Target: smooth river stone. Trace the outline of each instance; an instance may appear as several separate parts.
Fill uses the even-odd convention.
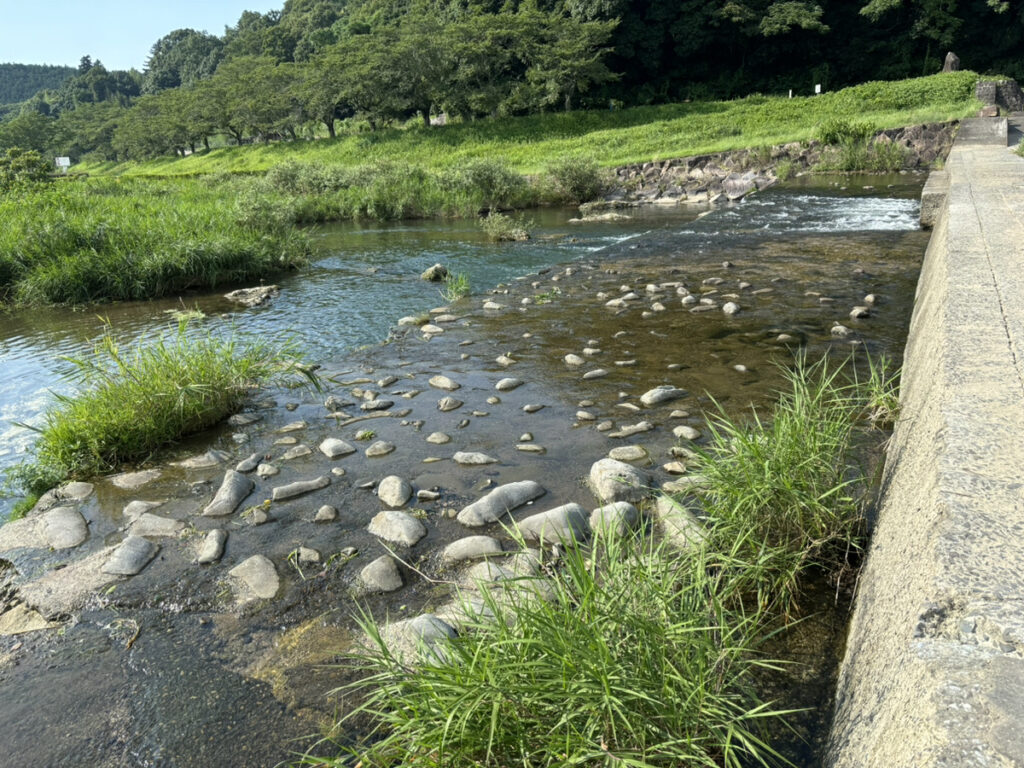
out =
[[[438,409],[443,412],[448,412],[456,409],[462,406],[464,402],[452,397],[445,397],[438,401]]]
[[[582,365],[586,362],[584,358],[579,356],[571,353],[566,355],[563,359],[566,364],[573,367]]]
[[[159,545],[138,536],[129,536],[115,549],[112,555],[101,570],[105,573],[113,575],[133,576],[141,572],[156,555],[160,549]]]
[[[289,449],[281,456],[281,460],[291,460],[311,455],[313,450],[304,444],[299,444]]]
[[[395,591],[403,586],[403,580],[398,567],[393,558],[387,555],[383,555],[371,562],[360,571],[359,579],[366,591],[384,593]]]
[[[502,556],[504,552],[500,541],[492,536],[476,535],[463,538],[452,542],[443,549],[441,556],[442,562],[448,565],[468,560],[484,558],[491,556]]]
[[[610,450],[608,457],[620,461],[629,462],[642,461],[650,458],[648,453],[642,446],[620,446]]]
[[[214,467],[230,459],[230,454],[224,451],[215,449],[211,449],[204,453],[178,462],[172,462],[172,465],[188,469],[198,469]]]
[[[390,400],[378,399],[374,399],[360,403],[360,409],[367,412],[387,410],[393,406],[394,402]]]
[[[688,440],[698,440],[701,436],[701,432],[696,428],[686,425],[681,425],[673,428],[673,433],[676,438]]]
[[[468,527],[477,527],[495,522],[511,511],[545,494],[545,489],[533,480],[524,480],[499,486],[477,501],[462,509],[457,516],[458,522]]]
[[[143,513],[160,506],[165,502],[159,501],[153,501],[133,500],[122,509],[122,515],[127,521],[132,521]]]
[[[164,517],[145,512],[138,515],[129,526],[129,533],[134,536],[155,537],[167,537],[176,536],[185,526],[184,522],[176,519]]]
[[[644,406],[650,407],[662,403],[685,397],[688,393],[684,390],[670,385],[662,385],[648,391],[641,396],[640,401]]]
[[[321,452],[327,457],[332,459],[348,455],[356,452],[356,448],[347,442],[338,438],[331,437],[322,441],[318,447]]]
[[[401,477],[392,475],[386,477],[380,481],[377,490],[377,494],[381,501],[391,507],[399,508],[406,505],[414,492],[411,485]]]
[[[272,492],[272,499],[275,501],[281,501],[301,495],[305,493],[321,489],[327,487],[330,483],[330,477],[325,474],[316,478],[295,482],[281,486],[275,487]]]
[[[85,519],[77,510],[70,507],[58,507],[48,511],[42,516],[44,536],[49,546],[55,550],[69,549],[79,546],[88,538],[88,529]]]
[[[227,537],[227,532],[222,529],[211,529],[204,538],[199,550],[197,560],[198,564],[209,564],[217,561],[222,557]]]
[[[648,473],[615,459],[605,458],[592,465],[588,479],[590,488],[598,500],[607,503],[618,501],[638,502],[645,496],[650,479]]]
[[[414,618],[388,624],[381,630],[381,638],[393,656],[404,664],[444,661],[448,658],[448,653],[444,646],[445,641],[454,639],[457,633],[451,626],[432,614],[423,614]]]
[[[623,438],[650,431],[654,429],[653,424],[647,421],[642,421],[634,425],[627,425],[614,432],[609,432],[608,435],[611,438]]]
[[[451,437],[445,433],[439,432],[434,432],[426,438],[426,442],[438,445],[445,444],[451,441]]]
[[[596,508],[592,511],[589,522],[592,531],[598,535],[604,534],[625,535],[635,526],[639,519],[639,513],[634,505],[624,501],[619,501]]]
[[[250,557],[230,570],[229,574],[243,583],[253,594],[262,599],[270,599],[276,595],[280,587],[280,579],[272,562],[264,555],[258,554]]]
[[[135,472],[118,474],[109,478],[112,484],[124,490],[136,490],[142,486],[160,477],[161,473],[160,469],[151,469]]]
[[[442,375],[437,375],[430,378],[428,382],[431,387],[447,391],[453,391],[458,389],[462,386],[450,378]]]
[[[261,463],[262,455],[258,453],[254,453],[237,464],[235,468],[236,471],[242,473],[247,473],[253,471]]]
[[[395,450],[395,445],[387,441],[379,440],[370,445],[367,449],[365,455],[370,458],[380,457],[385,456],[391,453]]]
[[[500,379],[495,386],[496,390],[504,392],[506,391],[510,391],[522,385],[523,381],[519,379],[510,377]]]
[[[438,325],[430,323],[420,326],[420,330],[426,335],[435,334],[440,334],[445,332],[444,328]]]
[[[704,528],[691,510],[668,497],[663,495],[658,498],[655,507],[655,515],[661,527],[663,535],[670,545],[679,550],[685,550],[702,542],[706,536]]]
[[[426,528],[419,520],[404,512],[396,510],[386,510],[377,514],[370,522],[368,529],[370,533],[392,543],[412,547],[427,534]]]
[[[549,543],[556,541],[570,542],[575,541],[584,541],[591,535],[587,512],[579,504],[569,503],[550,510],[532,515],[518,522],[516,526],[524,538],[530,540],[539,540]]]
[[[497,463],[499,460],[481,452],[457,452],[452,456],[455,463],[465,466],[470,466],[483,465]]]
[[[254,482],[250,478],[230,468],[225,474],[224,480],[211,503],[204,508],[202,514],[206,516],[222,516],[230,514],[235,510],[245,497],[249,495],[255,486]]]
[[[591,380],[607,376],[608,372],[607,370],[598,368],[590,371],[584,374],[582,378],[585,380]]]

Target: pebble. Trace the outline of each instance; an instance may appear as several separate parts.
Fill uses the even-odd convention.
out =
[[[391,543],[412,547],[427,534],[426,528],[419,520],[404,512],[396,510],[385,510],[373,517],[368,527],[370,533]]]
[[[323,523],[332,522],[338,518],[338,511],[334,506],[328,505],[322,505],[318,510],[314,517],[314,523]]]
[[[669,418],[672,419],[688,418],[690,414],[685,410],[674,410],[669,414]]]
[[[422,489],[416,492],[417,501],[437,501],[440,497],[440,492],[433,490]]]
[[[438,325],[431,323],[426,323],[420,326],[420,329],[423,334],[427,336],[431,335],[444,333],[445,329]]]
[[[687,470],[684,463],[677,461],[673,461],[662,465],[662,469],[669,474],[677,475],[681,475],[685,474]]]
[[[598,499],[606,503],[619,501],[638,502],[645,496],[650,477],[647,473],[623,462],[605,457],[592,465],[588,478],[589,487]]]
[[[463,466],[470,466],[483,465],[497,463],[498,459],[492,457],[486,454],[479,452],[457,452],[452,456],[454,462]]]
[[[461,385],[450,378],[442,375],[437,375],[430,378],[428,382],[430,386],[447,391],[453,391],[461,388]]]
[[[271,477],[279,473],[279,469],[273,465],[268,463],[262,463],[257,466],[256,473],[260,478],[266,478]]]
[[[102,568],[102,572],[113,575],[134,576],[143,570],[152,560],[160,550],[160,546],[139,536],[128,536],[114,551],[109,559]]]
[[[435,432],[426,437],[426,442],[437,445],[445,444],[451,442],[451,437],[445,433],[441,432]]]
[[[865,306],[856,306],[850,311],[849,316],[855,319],[866,318],[871,316],[871,311],[869,307]]]
[[[576,412],[575,416],[577,420],[582,421],[591,421],[596,420],[596,416],[590,412],[582,410]]]
[[[245,413],[238,413],[240,414],[235,414],[228,418],[227,422],[230,426],[237,427],[243,427],[260,421],[262,418],[259,414]]]
[[[319,450],[327,457],[332,459],[351,454],[356,452],[356,448],[349,443],[338,438],[331,437],[324,440],[319,446]]]
[[[639,519],[639,513],[634,505],[625,501],[619,501],[593,509],[589,519],[589,524],[592,531],[598,535],[606,534],[625,535],[635,526]]]
[[[373,458],[385,456],[391,453],[395,450],[395,445],[389,442],[381,440],[378,440],[369,446],[365,453],[366,457]]]
[[[537,412],[541,410],[545,407],[543,404],[528,404],[523,406],[522,410],[527,413],[533,413]]]
[[[544,542],[563,542],[584,541],[591,535],[587,512],[577,503],[569,503],[530,516],[519,521],[516,526],[521,535],[528,540],[538,540]]]
[[[308,492],[321,489],[330,485],[330,479],[326,474],[312,479],[299,481],[281,486],[274,487],[272,491],[272,497],[274,501],[280,501],[298,496]]]
[[[633,462],[646,460],[650,457],[648,453],[642,446],[621,446],[612,449],[608,454],[609,458],[625,462]]]
[[[498,391],[510,391],[522,385],[523,383],[520,379],[508,377],[498,381],[495,387]]]
[[[295,445],[298,443],[298,439],[294,437],[284,437],[278,439],[274,441],[273,445]]]
[[[404,584],[402,577],[397,564],[393,558],[388,555],[383,555],[367,565],[360,571],[359,579],[366,591],[384,593],[391,592],[401,588]]]
[[[447,545],[441,553],[441,560],[443,564],[449,565],[470,560],[480,559],[492,556],[499,556],[504,554],[501,542],[493,537],[481,535],[475,535],[456,540]]]
[[[496,405],[501,403],[501,399],[495,396],[491,396],[486,399],[487,403],[491,405]]]
[[[413,489],[409,483],[403,479],[393,474],[382,479],[379,484],[377,490],[377,494],[381,501],[391,507],[396,508],[406,506],[413,493]]]
[[[570,353],[566,355],[563,359],[566,364],[572,366],[581,366],[586,362],[584,358],[578,355]]]
[[[272,562],[264,555],[258,554],[250,557],[229,571],[229,575],[239,580],[257,597],[263,599],[271,599],[276,595],[280,587],[280,579]]]
[[[298,421],[287,424],[275,431],[282,434],[305,429],[309,425],[304,421]]]
[[[241,473],[247,473],[252,471],[257,468],[262,458],[261,454],[257,453],[253,453],[247,458],[241,461],[236,465],[235,470]]]
[[[198,550],[197,563],[202,564],[209,564],[218,561],[222,557],[227,537],[227,532],[222,529],[211,529],[205,536]]]
[[[629,425],[621,427],[618,431],[613,432],[609,432],[608,436],[612,438],[623,438],[650,431],[654,429],[654,425],[647,421],[642,421],[634,425]]]
[[[175,536],[186,526],[183,521],[147,513],[142,513],[133,520],[129,527],[129,534],[134,536],[153,537],[166,537]]]
[[[389,409],[394,405],[394,401],[383,399],[371,399],[360,404],[360,409],[367,412],[380,411]]]
[[[533,480],[525,480],[498,486],[485,496],[462,509],[457,516],[459,522],[468,527],[477,527],[495,522],[511,511],[543,495],[546,490]]]
[[[592,357],[601,354],[602,350],[598,348],[594,347],[587,347],[582,350],[584,357]]]
[[[830,332],[833,337],[844,338],[849,337],[852,333],[851,329],[840,324],[835,324],[830,330]]]
[[[537,454],[542,454],[546,453],[546,449],[538,444],[532,443],[520,443],[516,445],[516,450],[521,452]]]
[[[722,310],[724,314],[729,315],[733,315],[738,314],[741,310],[740,305],[734,302],[730,301],[722,305]]]
[[[307,446],[302,443],[291,448],[281,456],[281,460],[291,460],[307,456],[312,454],[312,450]]]
[[[516,361],[508,355],[502,355],[498,356],[495,360],[495,362],[502,366],[506,367],[515,363]]]
[[[246,496],[250,494],[255,486],[254,482],[249,478],[234,470],[227,470],[221,485],[214,498],[202,511],[203,516],[224,516],[232,513]]]
[[[688,440],[692,441],[700,438],[702,433],[697,429],[691,426],[685,425],[681,425],[673,428],[673,434],[676,438]]]
[[[650,407],[662,403],[667,402],[685,397],[688,393],[684,390],[670,385],[661,385],[644,393],[640,398],[640,402],[645,406]]]
[[[608,371],[604,369],[599,368],[589,371],[581,377],[585,380],[591,380],[603,377],[608,375]]]
[[[442,412],[448,412],[456,409],[460,407],[464,404],[462,401],[452,397],[445,397],[438,401],[438,409]]]
[[[614,422],[606,420],[599,423],[596,426],[597,431],[604,432],[611,431],[614,427]]]

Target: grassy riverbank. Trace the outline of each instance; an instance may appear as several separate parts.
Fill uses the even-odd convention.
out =
[[[201,184],[193,181],[106,180],[74,180],[25,184],[0,195],[0,301],[24,304],[75,304],[108,300],[139,300],[175,295],[192,288],[209,290],[225,285],[257,281],[280,271],[303,265],[311,250],[308,238],[301,232],[260,221],[249,221],[239,212],[232,191],[225,186]]]
[[[465,607],[471,618],[454,641],[438,641],[429,661],[410,674],[409,659],[396,657],[371,619],[365,622],[373,648],[356,654],[352,664],[366,676],[343,691],[364,700],[338,727],[345,734],[352,720],[370,723],[370,737],[344,750],[363,766],[554,765],[707,766],[777,765],[781,760],[770,742],[791,715],[784,703],[764,700],[760,682],[766,672],[785,674],[786,664],[764,656],[765,643],[791,632],[791,619],[799,614],[802,588],[810,577],[837,581],[848,575],[864,542],[863,507],[871,488],[859,458],[875,404],[889,392],[881,371],[865,382],[849,384],[839,370],[823,364],[797,367],[769,422],[713,417],[712,439],[690,468],[705,479],[697,493],[672,500],[687,535],[682,549],[646,536],[599,531],[591,548],[569,547],[540,583],[530,577],[499,581],[478,593],[483,604]],[[343,760],[308,758],[304,764],[349,765]]]
[[[68,479],[93,477],[149,458],[153,453],[183,437],[211,427],[241,408],[258,387],[312,376],[304,371],[295,342],[242,341],[189,331],[184,321],[174,331],[149,344],[138,344],[122,350],[110,334],[103,337],[90,357],[70,360],[77,366],[73,380],[79,392],[71,396],[54,395],[55,402],[46,415],[28,460],[14,470],[11,484],[35,496]]]
[[[80,169],[92,173],[135,176],[168,176],[218,173],[263,172],[281,163],[291,161],[352,167],[388,161],[409,164],[422,169],[459,168],[474,161],[499,159],[518,173],[539,174],[558,157],[594,156],[604,168],[704,153],[811,140],[820,124],[831,118],[845,118],[870,123],[878,130],[926,122],[939,122],[966,117],[978,109],[973,90],[979,76],[971,72],[958,72],[900,81],[868,83],[815,97],[752,96],[732,101],[688,103],[607,111],[572,112],[487,120],[429,128],[418,126],[341,134],[336,140],[300,141],[218,149],[182,158],[164,158],[141,163],[79,165]]]

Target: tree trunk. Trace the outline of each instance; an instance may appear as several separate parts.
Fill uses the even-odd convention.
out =
[[[327,128],[330,138],[332,139],[336,138],[335,123],[334,118],[324,121],[324,123]]]
[[[207,151],[211,150],[210,149],[209,138],[205,135],[203,138],[203,143],[206,150]]]
[[[431,126],[430,115],[430,109],[429,107],[420,111],[421,113],[424,126],[428,128]]]

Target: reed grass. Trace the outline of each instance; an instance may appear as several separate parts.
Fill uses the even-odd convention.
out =
[[[75,365],[71,381],[78,393],[69,395],[53,394],[54,403],[44,416],[42,426],[30,427],[39,433],[28,462],[15,469],[14,482],[28,492],[40,493],[66,479],[92,476],[118,469],[124,464],[144,461],[155,452],[187,435],[209,428],[241,408],[259,387],[299,379],[315,383],[315,378],[300,361],[298,347],[292,339],[278,342],[221,337],[189,329],[187,322],[180,322],[173,331],[149,343],[137,343],[124,350],[109,331],[100,340],[89,357],[65,358]]]

